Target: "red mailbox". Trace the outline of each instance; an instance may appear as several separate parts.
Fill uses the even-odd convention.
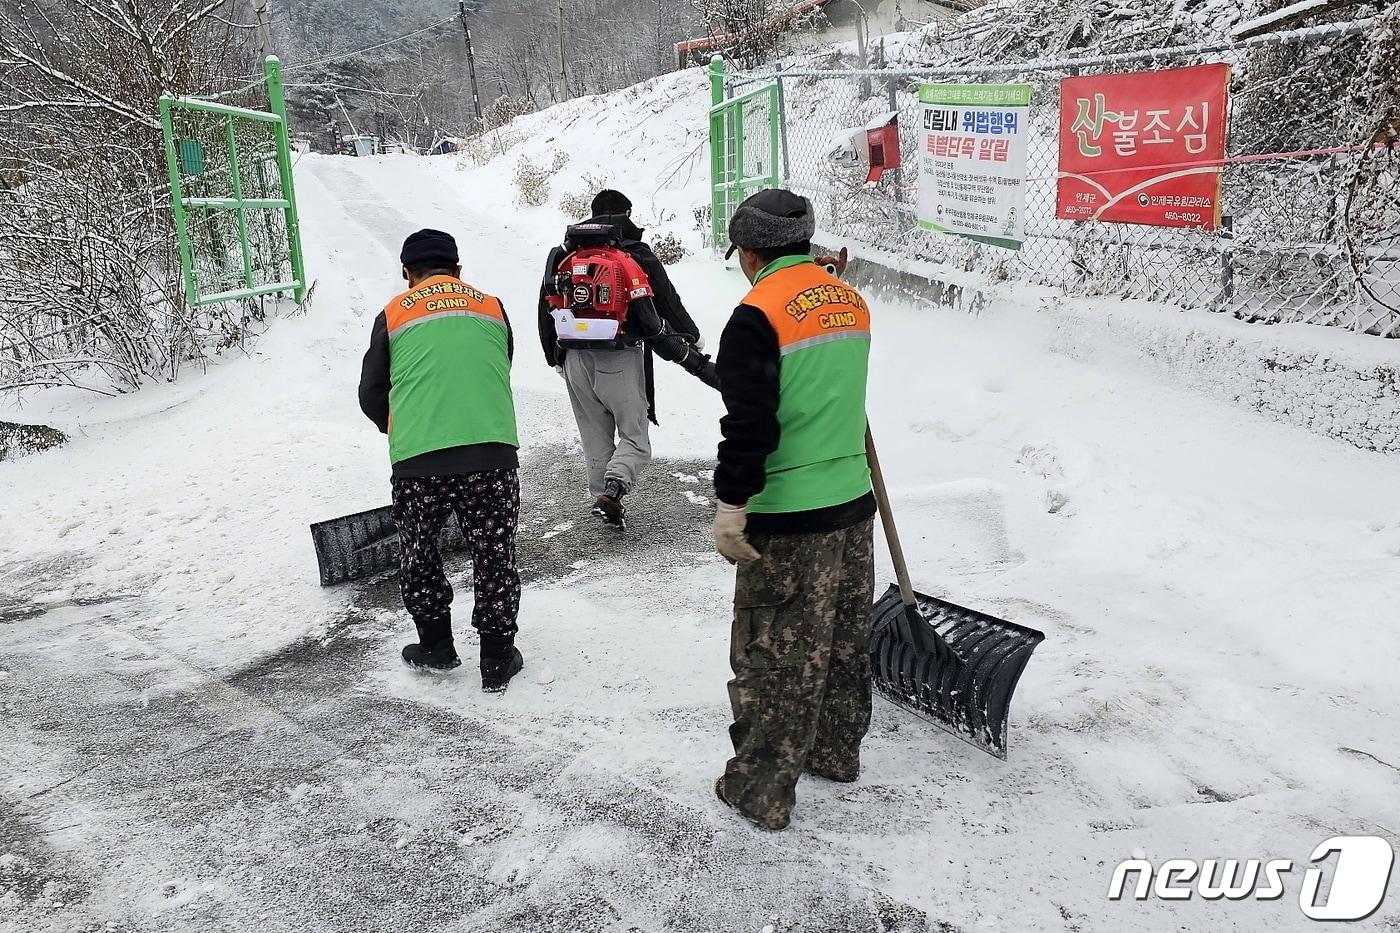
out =
[[[899,168],[902,165],[897,112],[891,112],[867,124],[866,129],[867,150],[869,154],[869,165],[866,183],[874,183],[880,180],[885,171]]]

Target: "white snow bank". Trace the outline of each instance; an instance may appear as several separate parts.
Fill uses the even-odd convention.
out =
[[[1057,321],[1062,337],[1061,350],[1076,355],[1129,350],[1141,361],[1179,383],[1243,405],[1277,419],[1367,450],[1400,454],[1400,341],[1358,336],[1308,324],[1252,325],[1221,315],[1106,299],[1099,301],[1049,299],[1042,308]]]

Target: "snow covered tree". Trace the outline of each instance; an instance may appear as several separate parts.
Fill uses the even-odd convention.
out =
[[[249,16],[232,0],[43,0],[0,6],[0,332],[0,391],[71,383],[107,392],[135,387],[146,377],[172,377],[183,363],[242,340],[253,320],[247,308],[220,306],[198,310],[185,307],[158,116],[160,94],[210,93],[247,84],[257,62],[246,44]]]
[[[724,55],[745,67],[756,66],[783,50],[785,38],[795,29],[808,26],[824,17],[820,11],[802,11],[798,4],[784,0],[690,0],[692,6],[714,33],[731,37],[732,41],[724,46]]]
[[[1400,242],[1400,83],[1400,3],[1392,3],[1380,18],[1380,25],[1361,49],[1363,67],[1358,68],[1343,100],[1342,113],[1348,124],[1348,136],[1362,148],[1348,179],[1343,210],[1342,241],[1361,290],[1393,319],[1400,319],[1400,276],[1394,271],[1396,250]]]

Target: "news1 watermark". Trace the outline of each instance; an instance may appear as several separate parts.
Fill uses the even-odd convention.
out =
[[[1368,918],[1380,908],[1386,897],[1394,861],[1394,850],[1387,840],[1374,836],[1336,836],[1317,845],[1309,858],[1315,867],[1298,866],[1290,859],[1169,859],[1155,866],[1146,858],[1132,858],[1119,863],[1114,870],[1108,889],[1109,900],[1189,900],[1195,897],[1208,901],[1276,901],[1296,889],[1298,905],[1304,916],[1317,921],[1354,921]],[[1324,894],[1324,880],[1331,877]]]

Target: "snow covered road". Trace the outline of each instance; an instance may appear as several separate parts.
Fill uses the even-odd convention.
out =
[[[793,828],[779,836],[752,830],[715,805],[709,788],[726,755],[727,601],[733,572],[709,551],[705,524],[718,401],[671,366],[659,372],[662,428],[636,531],[620,542],[590,527],[573,480],[576,441],[562,387],[534,347],[533,304],[542,259],[563,221],[554,209],[511,206],[510,157],[461,172],[447,159],[307,159],[298,171],[317,297],[306,315],[276,321],[248,356],[114,402],[64,396],[33,400],[23,416],[74,430],[70,446],[0,468],[0,931],[521,931],[1071,931],[1075,933],[1305,930],[1296,902],[1108,902],[1111,868],[1129,855],[1306,859],[1315,843],[1335,833],[1376,833],[1400,844],[1400,628],[1400,488],[1394,463],[1160,382],[1110,351],[1076,341],[1014,295],[974,316],[877,301],[872,416],[920,588],[1045,629],[1049,637],[1027,670],[1012,711],[1011,761],[1000,764],[879,703],[860,784],[803,783]],[[355,409],[354,385],[371,315],[395,289],[397,243],[418,226],[441,226],[460,237],[468,279],[502,296],[517,328],[516,378],[526,462],[522,642],[530,667],[504,698],[483,697],[470,676],[416,678],[395,663],[408,629],[390,581],[319,591],[306,524],[385,500],[383,444]],[[541,163],[556,144],[575,152],[569,175],[615,166],[631,142],[580,144],[577,136],[619,140],[608,121],[651,128],[653,145],[682,159],[701,111],[660,128],[615,103],[585,100],[523,145]],[[706,252],[677,265],[677,283],[711,342],[744,285]],[[648,214],[685,216],[705,187],[667,159],[612,180],[643,194]],[[1357,929],[1400,930],[1396,897]],[[634,105],[653,108],[684,75]]]

